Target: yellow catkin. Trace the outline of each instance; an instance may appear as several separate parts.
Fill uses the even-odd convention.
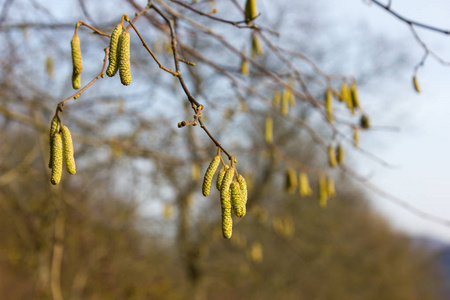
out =
[[[276,90],[274,93],[273,99],[273,103],[274,107],[278,107],[280,105],[281,99],[281,94],[279,90]]]
[[[360,127],[364,129],[369,129],[370,127],[370,120],[368,116],[364,114],[361,116],[360,123]]]
[[[328,196],[327,190],[328,192],[327,180],[325,176],[320,176],[319,179],[319,204],[321,207],[325,207],[327,206]]]
[[[109,63],[106,72],[107,76],[112,77],[116,74],[119,67],[118,61],[119,47],[119,42],[120,36],[122,32],[123,27],[122,24],[117,24],[111,35],[110,41],[109,52]]]
[[[325,101],[327,117],[329,122],[332,122],[333,120],[333,104],[332,102],[333,98],[332,94],[332,90],[329,86],[326,90],[325,95]]]
[[[244,215],[242,203],[242,194],[241,192],[239,183],[237,181],[233,181],[235,182],[232,182],[230,187],[231,193],[231,199],[233,210],[236,216],[242,218]]]
[[[355,127],[354,129],[353,136],[353,143],[355,147],[358,147],[359,145],[359,129]]]
[[[59,132],[60,127],[59,122],[57,116],[53,117],[51,124],[49,136],[50,146],[50,154],[49,165],[48,163],[49,168],[52,168],[53,158],[52,159],[53,151],[53,143],[54,135],[58,132]]]
[[[307,175],[305,172],[301,172],[299,176],[299,191],[301,196],[307,196],[312,195],[313,192],[310,186],[309,180]]]
[[[120,37],[119,46],[119,72],[121,83],[126,86],[131,84],[132,76],[131,77],[130,62],[130,36],[129,32],[125,32],[127,31],[121,33]]]
[[[79,89],[81,86],[81,76],[82,75],[78,74],[73,73],[72,76],[72,85],[74,89]]]
[[[332,178],[328,177],[327,180],[327,194],[329,198],[337,196],[336,195],[334,180]]]
[[[286,170],[286,191],[291,194],[295,192],[297,188],[298,181],[297,180],[297,174],[295,170],[293,168],[289,167]]]
[[[344,163],[345,159],[345,155],[344,150],[341,144],[339,144],[336,149],[336,153],[337,163],[340,164]]]
[[[232,223],[231,210],[232,206],[231,201],[231,195],[230,186],[232,182],[234,175],[235,170],[234,167],[230,167],[226,171],[221,185],[220,194],[222,213],[222,231],[224,238],[231,239],[232,231]]]
[[[250,24],[252,19],[256,18],[257,14],[257,7],[256,0],[247,0],[245,8],[245,13],[246,23],[249,24]]]
[[[242,212],[242,217],[246,215],[246,206],[248,198],[248,193],[247,184],[245,178],[241,175],[240,174],[237,176],[237,180],[239,184],[241,195],[241,204],[240,204]]]
[[[354,80],[351,84],[350,88],[350,92],[352,101],[353,108],[355,109],[359,109],[360,107],[360,103],[357,86],[355,81]]]
[[[263,55],[264,52],[260,41],[258,37],[259,36],[254,35],[253,34],[252,39],[251,55],[254,59],[255,58],[259,56]]]
[[[418,81],[417,77],[415,75],[413,78],[413,84],[414,88],[417,93],[420,93],[421,91]]]
[[[63,159],[63,151],[62,138],[60,134],[59,133],[55,133],[53,137],[52,154],[52,163],[51,182],[53,185],[57,185],[60,181],[62,173]]]
[[[337,167],[337,160],[335,150],[333,146],[331,145],[329,145],[328,149],[329,163],[330,167],[335,168],[333,167]]]
[[[205,197],[209,195],[211,188],[213,177],[219,165],[220,161],[220,156],[216,155],[210,163],[205,173],[202,188],[202,193]]]
[[[61,133],[63,141],[64,151],[64,159],[66,167],[67,172],[70,174],[75,174],[76,172],[76,166],[74,156],[73,144],[71,134],[68,128],[69,127],[63,126],[61,129]]]
[[[349,96],[349,88],[346,82],[342,82],[341,87],[341,93],[339,99],[341,102],[345,102],[347,104],[350,97]]]
[[[273,121],[271,117],[266,117],[265,124],[265,138],[266,142],[270,144],[273,143]]]
[[[218,174],[216,182],[216,187],[220,192],[222,183],[225,173],[225,172],[229,167],[228,165],[224,165],[226,166],[222,167]]]
[[[75,34],[72,39],[71,42],[72,64],[73,62],[73,73],[76,74],[81,74],[82,70],[82,57],[79,37]]]
[[[241,73],[244,75],[248,75],[249,73],[249,65],[247,59],[243,58],[245,59],[242,59],[241,64]]]

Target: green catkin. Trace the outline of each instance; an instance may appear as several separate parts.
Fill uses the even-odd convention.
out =
[[[58,132],[59,132],[60,127],[59,122],[57,116],[53,117],[51,124],[49,137],[50,145],[50,154],[49,165],[48,163],[49,168],[52,168],[53,158],[52,159],[53,153],[53,143],[54,135]]]
[[[209,165],[206,171],[203,182],[202,189],[202,193],[205,197],[209,195],[210,193],[213,177],[219,165],[220,161],[220,156],[216,155]]]
[[[252,58],[255,58],[259,56],[263,55],[264,52],[260,41],[257,35],[253,35],[252,37],[252,41],[251,54]]]
[[[286,191],[291,194],[292,194],[296,191],[298,182],[297,181],[297,174],[295,170],[293,168],[289,167],[286,170]]]
[[[232,206],[231,201],[231,195],[230,186],[232,182],[234,175],[235,170],[234,167],[231,167],[226,170],[221,186],[220,193],[221,204],[222,210],[222,231],[224,238],[231,239],[232,231],[232,223],[231,210]]]
[[[336,155],[334,147],[331,144],[328,148],[329,163],[330,167],[334,168],[337,167],[338,164],[337,163]]]
[[[322,207],[326,207],[327,205],[328,196],[328,192],[327,180],[325,176],[320,176],[319,179],[319,205]]]
[[[221,189],[222,182],[225,174],[225,172],[229,167],[228,165],[224,165],[226,166],[222,167],[218,174],[216,182],[216,187],[219,192]]]
[[[336,149],[336,154],[337,162],[338,164],[342,164],[343,163],[345,159],[345,155],[344,150],[342,146],[342,145],[339,144]]]
[[[239,184],[241,195],[241,199],[242,213],[243,211],[242,217],[245,216],[246,212],[246,206],[248,198],[248,193],[247,184],[245,179],[243,176],[239,174],[237,177],[237,180]]]
[[[107,76],[112,77],[116,74],[119,67],[118,58],[119,50],[118,52],[119,46],[119,42],[120,36],[122,32],[123,27],[122,24],[117,24],[111,35],[109,50],[109,63],[106,72]]]
[[[332,94],[332,90],[329,86],[326,90],[325,97],[325,101],[327,117],[329,122],[332,122],[333,120],[333,104],[332,102],[333,98]]]
[[[272,144],[273,142],[273,121],[271,117],[266,117],[265,124],[265,139],[267,143]]]
[[[51,182],[53,185],[57,185],[60,181],[62,173],[63,157],[63,151],[62,138],[60,134],[59,133],[55,133],[53,137],[52,153],[51,158],[52,156],[52,163]]]
[[[82,57],[79,37],[75,34],[72,39],[71,42],[72,64],[73,62],[73,74],[81,74],[82,70]]]
[[[81,86],[81,75],[79,74],[73,73],[72,76],[72,85],[74,89],[79,89]]]
[[[421,91],[418,81],[417,77],[415,75],[413,78],[413,84],[414,88],[417,93],[420,93]]]
[[[241,64],[241,73],[244,75],[248,75],[249,73],[249,65],[247,59],[243,58],[245,59],[242,59]]]
[[[249,24],[252,22],[251,20],[257,17],[257,9],[256,0],[247,0],[245,9],[245,13],[246,23]]]
[[[235,182],[232,182],[230,187],[231,193],[231,197],[232,207],[234,212],[237,217],[243,217],[244,213],[242,207],[242,194],[241,192],[239,183],[237,181],[233,181]]]
[[[358,109],[360,108],[360,104],[358,92],[357,86],[355,81],[354,80],[351,84],[350,88],[350,92],[352,101],[352,104],[354,109]]]
[[[302,172],[301,172],[299,176],[299,187],[300,195],[303,196],[308,196],[313,194],[312,190],[310,186],[308,177],[306,173]]]
[[[130,62],[130,36],[129,32],[124,31],[120,36],[119,47],[119,72],[121,83],[126,86],[131,84],[132,76],[131,77]]]
[[[364,114],[361,116],[360,123],[360,127],[364,129],[369,129],[370,127],[370,121],[368,116]]]
[[[348,104],[349,94],[349,90],[348,86],[346,82],[342,82],[341,87],[341,93],[339,99],[342,102],[346,102],[344,103]]]
[[[68,128],[69,127],[63,126],[61,129],[61,133],[63,142],[64,150],[64,159],[66,167],[67,172],[72,175],[76,173],[76,166],[74,156],[73,144],[71,134]]]

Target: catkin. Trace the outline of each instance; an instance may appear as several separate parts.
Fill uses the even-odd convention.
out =
[[[346,82],[342,82],[341,87],[341,93],[340,98],[339,96],[340,101],[345,102],[347,104],[348,104],[349,94],[349,88]]]
[[[329,163],[330,167],[334,168],[335,167],[337,166],[337,162],[335,150],[333,146],[331,145],[329,145],[328,149]]]
[[[206,171],[203,182],[202,189],[202,193],[205,197],[209,195],[211,188],[213,177],[219,165],[220,161],[220,156],[216,155],[209,165]]]
[[[246,212],[246,206],[248,198],[248,193],[247,184],[245,178],[241,175],[240,174],[237,176],[237,180],[239,184],[241,195],[241,201],[242,213],[243,211],[242,217],[245,216]]]
[[[123,27],[122,24],[117,24],[111,35],[110,41],[109,52],[109,63],[106,72],[107,76],[112,77],[116,74],[119,67],[118,61],[119,53],[118,48],[119,50],[119,42],[120,36],[122,32]]]
[[[259,36],[253,35],[252,38],[252,43],[251,54],[252,58],[255,58],[259,56],[263,55],[264,52],[260,41],[258,37]]]
[[[52,159],[53,153],[53,143],[54,135],[58,132],[59,132],[60,127],[59,122],[57,116],[53,117],[51,124],[49,136],[50,146],[50,154],[49,165],[48,163],[49,168],[52,168],[53,158]]]
[[[241,192],[239,183],[237,181],[233,181],[235,182],[232,182],[230,187],[231,193],[231,201],[233,209],[234,212],[237,217],[243,217],[244,215],[242,203],[242,194]]]
[[[131,84],[132,76],[131,77],[130,64],[130,36],[129,32],[125,32],[127,31],[121,33],[120,37],[119,46],[119,72],[121,83],[126,86]]]
[[[352,101],[352,104],[354,109],[358,109],[360,108],[360,104],[358,92],[356,83],[354,80],[351,84],[350,88],[350,92]]]
[[[232,208],[231,201],[230,186],[232,182],[234,175],[235,170],[234,167],[231,167],[226,170],[221,186],[220,193],[221,204],[222,210],[222,231],[224,238],[231,239],[232,231],[232,227],[231,206]]]
[[[332,101],[333,97],[332,95],[332,91],[330,87],[329,86],[326,90],[325,101],[327,117],[329,122],[332,122],[333,120],[333,105]]]
[[[369,129],[370,127],[370,120],[368,116],[364,114],[361,116],[360,123],[361,128],[365,129]]]
[[[308,196],[313,194],[312,190],[310,186],[308,177],[306,173],[302,172],[301,172],[299,176],[299,187],[300,195],[303,196]]]
[[[286,191],[291,194],[294,193],[297,188],[297,183],[298,185],[297,178],[297,174],[295,170],[293,168],[289,167],[286,170]]]
[[[344,150],[341,144],[339,144],[336,149],[336,153],[337,161],[338,164],[342,164],[343,163],[345,159],[345,155]]]
[[[64,150],[64,159],[66,167],[67,172],[70,174],[75,174],[76,172],[76,166],[74,156],[73,144],[71,134],[68,128],[69,127],[63,126],[61,129],[61,133],[63,142]]]
[[[79,89],[81,86],[81,75],[79,74],[73,73],[72,76],[72,85],[74,89]]]
[[[328,195],[327,190],[328,192],[327,180],[325,176],[320,176],[319,179],[319,205],[322,207],[326,207],[327,205]]]
[[[265,124],[265,138],[266,142],[270,144],[273,143],[273,121],[271,117],[266,117]]]
[[[222,167],[218,174],[216,181],[216,187],[220,192],[222,183],[225,173],[225,172],[229,167],[228,165],[224,165],[226,166]]]
[[[71,42],[71,49],[73,68],[73,74],[81,74],[82,70],[82,57],[79,37],[75,34],[72,39]]]
[[[418,94],[419,92],[420,94],[421,90],[416,76],[415,77],[414,75],[413,80],[413,84],[414,88]]]
[[[256,18],[257,14],[257,9],[256,0],[247,0],[245,9],[245,13],[246,23],[249,24],[250,24],[252,19]]]
[[[332,178],[328,177],[327,180],[327,194],[329,198],[337,196],[336,195],[334,180]]]
[[[243,58],[245,59],[242,59],[241,64],[241,73],[244,75],[248,75],[249,73],[249,65],[247,59]]]
[[[53,185],[57,185],[60,181],[62,173],[63,157],[63,148],[61,135],[59,133],[55,133],[53,137],[52,153],[51,157],[52,159],[52,163],[51,182]]]

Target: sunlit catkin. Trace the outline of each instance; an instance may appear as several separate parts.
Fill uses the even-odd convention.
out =
[[[301,172],[299,176],[299,191],[301,196],[308,196],[313,194],[312,190],[310,186],[309,180],[307,175],[305,172]]]
[[[129,32],[125,32],[127,31],[121,33],[120,37],[119,46],[119,72],[121,83],[126,86],[131,84],[132,76],[131,77],[130,62],[130,36]]]
[[[350,92],[352,101],[353,108],[355,109],[359,109],[360,107],[360,103],[357,86],[355,81],[354,80],[351,84],[350,88]]]
[[[53,137],[52,154],[51,156],[52,160],[51,165],[52,163],[51,182],[53,185],[57,185],[60,181],[62,173],[63,159],[63,151],[62,138],[60,134],[59,133],[55,133]]]
[[[72,85],[74,89],[79,89],[81,86],[81,75],[79,74],[73,73],[72,76]]]
[[[211,188],[213,177],[219,165],[220,161],[220,156],[216,155],[212,161],[210,163],[206,171],[203,182],[202,189],[202,193],[205,197],[209,195]]]
[[[266,117],[265,124],[265,138],[266,142],[270,144],[273,143],[273,121],[271,117]]]
[[[66,169],[69,174],[75,174],[76,172],[76,166],[74,156],[73,144],[71,134],[68,128],[69,127],[63,126],[61,129],[61,133],[63,142],[64,150],[64,159],[66,167]]]
[[[418,81],[417,77],[415,75],[413,78],[413,84],[414,88],[417,93],[420,93],[421,91]]]
[[[82,70],[82,57],[79,37],[75,34],[72,39],[71,42],[71,49],[73,68],[73,73],[76,74],[81,74]]]
[[[239,184],[241,195],[241,201],[242,213],[243,211],[242,217],[245,216],[246,212],[246,207],[248,196],[248,190],[246,181],[244,177],[243,176],[239,174],[237,177],[237,180]]]
[[[106,72],[107,76],[111,77],[115,75],[116,74],[119,67],[118,61],[119,47],[119,42],[120,36],[122,32],[122,28],[123,28],[122,24],[117,24],[111,35],[110,41],[109,52],[109,63]]]
[[[230,187],[231,195],[231,199],[232,207],[234,212],[237,217],[243,217],[244,215],[242,203],[242,194],[241,192],[239,183],[237,181],[233,181],[235,182],[232,182]]]
[[[230,167],[228,165],[224,165],[226,166],[222,167],[218,174],[216,181],[216,187],[220,192],[222,183],[226,170]]]
[[[241,73],[244,75],[248,75],[249,73],[249,65],[247,59],[243,58],[241,62]]]
[[[246,23],[249,24],[250,24],[252,19],[256,18],[257,14],[257,7],[256,0],[247,0],[245,8],[245,13]]]
[[[328,196],[328,190],[327,181],[326,177],[322,175],[322,176],[319,177],[319,204],[321,207],[325,207],[327,206]]]
[[[369,129],[370,127],[370,120],[368,116],[364,114],[361,116],[360,123],[360,127],[364,129]]]
[[[345,155],[344,150],[341,144],[339,144],[336,149],[336,153],[337,163],[340,164],[344,163],[345,159]]]
[[[286,170],[286,191],[291,194],[295,192],[297,188],[298,181],[297,180],[297,174],[295,170],[293,168],[289,167]]]
[[[222,213],[222,231],[224,238],[231,239],[232,231],[232,227],[231,206],[232,208],[231,201],[231,195],[230,186],[232,182],[234,175],[235,170],[234,167],[230,167],[226,171],[221,185],[220,194]]]
[[[346,103],[347,104],[349,100],[350,97],[349,88],[346,82],[342,82],[341,87],[341,93],[339,99],[339,100]]]
[[[333,167],[337,167],[337,160],[335,150],[333,146],[331,145],[329,145],[328,150],[328,158],[330,167],[335,168]]]
[[[49,136],[50,146],[50,154],[49,165],[48,163],[49,168],[52,168],[53,158],[52,159],[53,153],[53,145],[54,135],[58,132],[59,132],[60,127],[59,122],[57,116],[53,117],[51,124]]]
[[[332,90],[329,86],[326,90],[325,95],[325,101],[327,117],[329,122],[332,122],[333,120],[333,104],[332,102],[333,98],[332,94]]]

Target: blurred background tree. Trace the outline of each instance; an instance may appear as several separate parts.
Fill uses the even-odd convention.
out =
[[[154,5],[173,20],[177,32],[180,57],[197,65],[182,64],[181,71],[192,95],[204,105],[203,120],[215,138],[237,158],[239,171],[246,176],[249,186],[248,216],[241,220],[235,220],[233,236],[229,241],[222,238],[218,192],[204,199],[200,192],[203,173],[217,148],[199,127],[175,128],[179,120],[191,121],[193,112],[176,78],[158,68],[132,30],[131,58],[133,81],[130,88],[122,87],[117,78],[100,79],[77,99],[68,101],[60,117],[72,130],[78,173],[74,176],[64,175],[58,187],[50,186],[48,163],[48,127],[58,102],[70,96],[71,65],[69,44],[75,23],[82,20],[109,34],[125,12],[131,17],[137,12],[142,12],[135,25],[162,63],[169,67],[173,63],[169,27],[152,9],[143,10],[147,1],[121,0],[88,3],[82,0],[65,2],[25,0],[3,2],[0,20],[0,32],[3,42],[0,46],[0,127],[0,294],[2,299],[270,299],[442,299],[442,278],[428,249],[389,228],[386,222],[372,211],[364,191],[349,178],[364,180],[345,163],[337,170],[328,168],[327,146],[341,144],[382,163],[371,153],[353,145],[352,135],[364,110],[352,115],[344,103],[335,102],[334,122],[328,122],[323,94],[327,87],[333,88],[338,97],[340,84],[357,78],[360,86],[371,79],[388,77],[387,68],[402,67],[406,62],[402,51],[386,53],[370,63],[365,63],[351,76],[338,75],[346,52],[333,50],[333,41],[320,35],[332,25],[319,18],[320,4],[259,1],[261,15],[254,21],[260,28],[240,23],[245,29],[210,17],[226,20],[244,20],[242,1],[184,3],[177,1],[154,1]],[[83,56],[82,87],[99,73],[108,40],[81,26],[79,32]],[[308,174],[314,195],[301,198],[297,189],[291,194],[285,190],[285,168]],[[330,198],[325,209],[319,206],[319,177],[334,178],[337,196]],[[287,110],[272,100],[276,92],[292,91],[296,97]],[[256,35],[265,53],[251,57],[252,43]],[[273,143],[265,138],[267,117],[273,118]],[[356,48],[353,59],[361,62],[368,49]],[[380,38],[369,51],[376,53],[388,43]],[[248,74],[242,70],[242,63],[248,63]],[[359,43],[363,44],[372,38],[365,35]]]

